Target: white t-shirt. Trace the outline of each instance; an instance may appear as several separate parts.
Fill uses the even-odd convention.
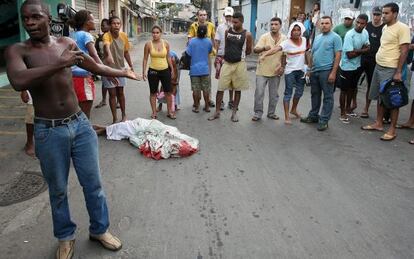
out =
[[[226,23],[226,22],[219,25],[216,30],[215,39],[216,40],[220,41],[219,48],[217,51],[217,55],[222,56],[224,56],[225,35],[225,31],[229,29],[231,26]]]
[[[284,40],[280,45],[282,49],[282,50],[286,55],[286,59],[287,63],[285,69],[285,74],[289,74],[294,71],[299,70],[300,70],[304,71],[305,65],[306,40],[306,38],[302,37],[302,42],[300,46],[297,45],[293,43],[291,39]]]

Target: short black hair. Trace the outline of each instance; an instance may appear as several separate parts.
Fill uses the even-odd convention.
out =
[[[43,11],[49,16],[50,16],[50,12],[49,7],[47,4],[40,0],[27,0],[21,5],[20,10],[21,11],[27,5],[37,5],[41,6],[42,11]]]
[[[196,14],[198,16],[200,12],[204,11],[204,13],[205,11],[207,15],[208,15],[206,10],[204,9],[199,9]]]
[[[367,23],[369,19],[368,16],[369,15],[363,14],[359,14],[361,15],[358,15],[357,19],[361,19],[366,21]]]
[[[236,12],[235,14],[234,12],[233,19],[237,19],[241,21],[242,22],[244,22],[244,17],[242,13],[238,12]]]
[[[104,18],[103,20],[102,18],[101,25],[104,23],[105,23],[109,24],[109,20],[106,18]]]
[[[321,19],[329,19],[332,24],[332,17],[330,16],[322,16]]]
[[[110,17],[108,21],[109,25],[112,24],[113,20],[117,19],[121,21],[121,19],[117,16],[114,16]]]
[[[200,25],[199,27],[198,25],[197,32],[197,38],[205,38],[207,34],[207,30],[208,30],[206,25]]]
[[[273,17],[273,19],[272,17],[270,21],[272,22],[276,21],[279,22],[280,25],[282,25],[282,20],[278,17]]]
[[[397,4],[393,2],[389,3],[388,3],[383,6],[383,8],[390,8],[393,13],[399,13],[399,8],[398,4]]]

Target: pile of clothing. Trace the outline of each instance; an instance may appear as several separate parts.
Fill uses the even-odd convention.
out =
[[[195,153],[199,150],[199,143],[198,139],[193,138],[180,132],[177,128],[164,124],[157,120],[150,120],[139,118],[118,123],[106,127],[107,140],[117,140],[128,139],[133,146],[137,147],[142,154],[146,157],[158,160],[173,157],[184,157],[189,156]]]

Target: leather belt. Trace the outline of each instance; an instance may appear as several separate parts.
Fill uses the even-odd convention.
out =
[[[72,115],[62,119],[50,119],[35,117],[33,122],[43,124],[48,127],[56,127],[69,124],[72,121],[77,119],[81,116],[82,112],[83,111],[78,111],[78,112]]]

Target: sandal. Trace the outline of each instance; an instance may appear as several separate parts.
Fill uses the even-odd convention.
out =
[[[410,143],[408,144],[414,145],[414,139],[411,140],[407,142]]]
[[[369,114],[366,112],[364,112],[360,114],[360,118],[369,118]]]
[[[259,117],[253,116],[251,120],[254,121],[258,121],[262,119]]]
[[[153,119],[157,119],[157,115],[152,114],[151,117]]]
[[[380,139],[383,141],[391,141],[395,139],[396,137],[396,135],[391,135],[387,133],[385,133]]]
[[[171,114],[167,114],[167,117],[173,120],[177,119],[176,118],[176,115],[172,113]]]
[[[383,128],[379,129],[374,127],[371,125],[367,125],[365,126],[361,126],[362,131],[363,130],[370,131],[383,131]]]
[[[199,113],[199,108],[193,107],[192,111],[195,113]]]
[[[279,117],[275,114],[271,114],[273,115],[267,115],[267,118],[275,120],[279,120]]]
[[[96,108],[100,108],[107,105],[105,104],[107,103],[101,102],[99,104],[94,107]]]

